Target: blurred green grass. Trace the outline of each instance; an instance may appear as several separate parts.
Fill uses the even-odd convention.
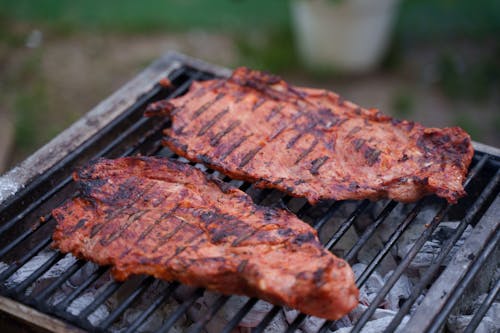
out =
[[[234,36],[244,63],[279,73],[284,70],[296,67],[298,63],[291,30],[290,7],[292,0],[151,0],[144,1],[130,0],[73,0],[0,0],[0,41],[16,46],[24,40],[9,31],[9,23],[24,23],[41,28],[53,36],[74,35],[80,32],[108,32],[144,34],[152,32],[183,31],[190,30],[219,31]],[[420,42],[432,42],[439,43],[443,40],[471,38],[476,39],[497,38],[500,34],[500,0],[401,0],[393,33],[392,45],[383,63],[383,69],[390,70],[398,66],[401,61],[401,52],[408,45]],[[260,44],[253,41],[258,34],[265,35],[265,42]]]
[[[145,1],[129,0],[114,0],[102,1],[98,0],[76,1],[54,0],[0,0],[0,16],[5,19],[35,22],[45,24],[52,28],[63,30],[88,30],[94,29],[110,31],[121,31],[142,33],[156,30],[215,29],[227,31],[244,32],[248,29],[258,30],[273,29],[278,29],[289,24],[288,0],[275,0],[271,1],[261,0],[212,0],[208,1],[200,0],[149,0]]]
[[[97,29],[111,31],[143,32],[164,29],[182,30],[195,28],[242,32],[253,30],[280,30],[290,25],[289,6],[291,1],[285,0],[149,0],[145,1],[129,0],[109,0],[105,1],[95,0],[0,0],[0,16],[5,20],[24,21],[42,23],[63,30],[82,30]],[[396,34],[405,38],[430,40],[452,37],[480,37],[495,35],[500,32],[500,0],[402,0],[395,30]]]
[[[290,7],[292,0],[154,0],[141,1],[133,0],[73,0],[0,0],[0,41],[16,46],[23,42],[23,38],[9,32],[9,23],[27,23],[31,26],[40,28],[54,36],[76,35],[80,32],[108,32],[144,34],[152,32],[183,31],[191,30],[218,31],[234,36],[244,63],[279,73],[287,69],[296,67],[298,63],[291,30]],[[439,43],[444,40],[471,38],[476,39],[497,38],[500,34],[500,0],[401,0],[393,32],[392,45],[383,63],[384,70],[391,70],[400,64],[402,50],[408,45],[420,42],[430,42]],[[265,35],[265,42],[260,44],[253,42],[254,36],[259,34]]]
[[[400,13],[396,27],[396,32],[400,38],[415,42],[419,40],[430,41],[437,41],[452,38],[479,38],[498,37],[500,33],[500,1],[496,0],[401,0]]]

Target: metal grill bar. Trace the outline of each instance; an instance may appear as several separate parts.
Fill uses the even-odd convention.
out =
[[[383,223],[388,216],[396,206],[398,202],[392,201],[385,206],[383,210],[376,219],[373,223],[368,226],[354,246],[349,250],[344,259],[349,262],[353,262],[352,261],[358,253],[359,251],[373,235],[378,227]]]
[[[344,257],[345,260],[349,262],[353,260],[360,250],[374,234],[376,230],[386,219],[396,206],[398,202],[390,201],[383,209],[379,214],[375,220],[365,231],[354,245]],[[359,205],[355,211],[347,220],[342,223],[341,227],[338,232],[342,229],[344,233],[349,228],[342,228],[342,226],[352,224],[355,220],[352,216],[359,216],[355,213],[362,212],[367,205],[368,205],[368,201],[364,201]],[[301,323],[305,320],[307,316],[303,314],[299,314],[295,319],[290,325],[287,332],[292,332],[296,330]],[[326,246],[329,250],[335,245],[334,241],[331,246]],[[359,283],[358,286],[362,286]]]
[[[197,322],[191,327],[190,328],[189,333],[194,333],[201,332],[203,329],[206,323],[208,323],[223,306],[229,300],[230,296],[223,295],[219,297],[218,298],[210,308],[210,310],[202,319]]]
[[[192,295],[177,308],[169,317],[158,331],[158,333],[165,333],[169,331],[170,329],[180,317],[180,316],[184,314],[187,310],[197,299],[203,295],[204,290],[203,288],[199,288],[194,291]]]
[[[494,189],[500,181],[500,170],[484,190],[474,204],[468,211],[465,217],[454,232],[452,237],[442,246],[441,251],[436,259],[421,278],[410,296],[400,308],[398,312],[389,325],[386,330],[388,332],[395,330],[403,318],[409,311],[411,307],[422,292],[435,276],[439,268],[453,247],[460,238],[469,224],[471,224],[476,217],[479,211],[484,205],[486,201],[492,193]]]
[[[17,223],[26,217],[29,213],[33,211],[42,204],[58,192],[71,181],[71,177],[67,177],[64,181],[58,184],[45,193],[40,199],[32,203],[22,212],[18,214],[13,218],[4,224],[0,225],[0,237]],[[5,254],[3,248],[0,252],[0,256],[3,256]]]
[[[26,239],[41,227],[42,223],[38,222],[32,227],[25,231],[20,235],[10,242],[3,248],[0,251],[0,257],[3,256],[14,248],[20,243]]]
[[[366,208],[369,204],[369,200],[365,200],[359,204],[349,218],[342,223],[337,233],[345,233],[356,219]],[[332,218],[335,212],[340,207],[340,202],[335,202],[327,211],[324,215],[317,220],[313,225],[317,230],[316,226],[321,227]],[[264,330],[274,318],[281,309],[281,306],[274,306],[273,308],[265,317],[254,330],[254,332],[259,332],[259,329]],[[381,224],[387,217],[397,203],[390,201],[376,219],[378,222],[377,226]],[[295,319],[290,326],[289,331],[294,331],[303,321],[307,316],[303,314],[299,314]],[[368,238],[372,235],[376,228],[376,227],[369,233],[364,234],[365,238],[360,238],[353,248],[357,246],[360,248],[365,244]],[[324,246],[330,250],[331,250],[336,242],[334,241],[329,245]],[[341,238],[334,235],[331,239],[339,239]],[[351,248],[350,252],[354,253]],[[359,252],[359,249],[354,252]]]
[[[81,318],[86,318],[92,313],[101,305],[102,305],[104,301],[112,295],[117,289],[121,287],[123,283],[121,282],[113,281],[100,293],[98,295],[90,304],[81,311],[78,315]]]
[[[16,224],[58,192],[72,181],[72,177],[68,176],[61,181],[44,194],[7,222],[0,226],[0,236]],[[107,154],[114,149],[126,139],[129,135],[142,127],[150,120],[146,118],[141,118],[136,122],[134,123],[103,149],[94,156],[97,157],[101,157]],[[187,89],[193,80],[201,79],[202,73],[198,72],[192,77],[192,79],[185,82],[174,91],[169,97],[172,98],[177,96]],[[156,86],[151,92],[137,101],[135,105],[144,105],[153,96],[158,94],[162,88]],[[116,119],[118,121],[122,121],[128,117],[138,107],[131,107],[128,112],[126,111]],[[173,81],[183,74],[183,71],[176,71],[172,73],[170,80]],[[77,150],[75,155],[79,155],[91,143],[85,144]],[[162,129],[168,121],[162,121],[160,125]],[[104,129],[101,135],[108,131]],[[97,141],[96,137],[93,141]],[[4,255],[0,252],[0,256]]]
[[[35,225],[29,228],[3,248],[0,251],[0,257],[3,256],[17,246],[31,235],[37,231],[43,224],[38,221]],[[113,148],[121,142],[128,136],[130,135],[130,131],[126,131],[126,132],[119,136],[119,139],[115,140],[112,144],[105,149],[101,151],[97,154],[97,158],[103,156],[109,152]],[[71,175],[65,179],[60,183],[56,186],[61,188],[70,183],[72,179]],[[131,147],[120,156],[126,156],[132,154],[138,147]],[[161,123],[160,128],[164,127],[166,123]],[[141,125],[143,125],[147,120],[144,118]],[[14,224],[10,224],[11,221],[8,222],[11,228]],[[0,275],[0,280],[3,280],[3,275]],[[38,202],[38,206],[42,204],[44,202]],[[23,212],[23,214],[27,214],[30,212]],[[3,230],[4,232],[8,230],[8,229]],[[146,136],[143,141],[147,138]],[[47,216],[50,217],[50,215]],[[19,267],[19,265],[16,266]]]
[[[77,260],[73,265],[66,269],[64,273],[62,274],[56,279],[34,298],[35,303],[47,302],[49,296],[56,291],[57,287],[58,288],[77,271],[84,266],[86,262],[82,260]]]
[[[418,203],[406,217],[401,224],[399,224],[395,230],[391,235],[389,239],[384,245],[384,246],[370,262],[365,269],[356,280],[356,284],[359,286],[362,286],[387,254],[390,250],[393,247],[404,232],[417,216],[424,205],[424,200]]]
[[[251,333],[260,333],[264,331],[264,330],[278,313],[281,309],[281,307],[279,306],[273,306],[273,307],[270,312],[266,314],[266,315],[258,325],[258,326],[253,329]]]
[[[321,327],[318,332],[319,333],[326,333],[331,327],[334,322],[335,321],[329,321],[329,320],[325,322]]]
[[[287,333],[292,333],[296,331],[301,323],[307,318],[307,315],[300,313],[293,321],[289,326],[286,332]]]
[[[153,283],[154,279],[152,276],[146,278],[141,282],[140,286],[136,289],[129,295],[127,297],[106,319],[97,326],[101,330],[106,330],[130,305],[138,296],[142,294],[143,291]]]
[[[313,228],[317,229],[315,230],[320,230],[326,222],[328,222],[333,216],[337,210],[340,206],[340,203],[337,201],[332,204],[326,213],[319,219],[313,224]]]
[[[156,309],[163,303],[167,300],[179,285],[176,281],[172,283],[171,282],[162,295],[162,296],[154,300],[138,317],[134,322],[124,333],[130,333],[135,332]]]
[[[494,301],[499,293],[500,289],[500,280],[497,281],[493,289],[490,291],[485,299],[477,310],[473,317],[466,328],[464,333],[473,333],[476,329]]]
[[[99,152],[97,155],[99,157],[103,156],[109,152],[126,138],[133,132],[145,124],[148,119],[142,117],[142,119],[119,136],[107,147]],[[12,241],[0,251],[0,257],[11,250],[38,230],[43,224],[38,221],[33,227],[29,228],[19,236]],[[0,280],[4,279],[4,274],[12,273],[24,263],[17,262],[0,275]],[[133,147],[131,147],[121,154],[121,156],[126,156],[131,154],[138,148],[138,144]],[[67,184],[71,182],[72,178],[68,177],[57,186],[63,187],[63,184]],[[148,136],[144,136],[138,143],[141,144],[151,137],[152,133]],[[160,124],[159,129],[163,128],[167,122],[165,121]],[[50,214],[45,217],[45,221],[52,219]],[[15,292],[19,292],[21,290],[16,287]],[[27,261],[32,258],[27,258]],[[46,269],[50,268],[49,265]],[[38,203],[42,205],[42,202]]]
[[[158,86],[141,98],[94,137],[63,159],[30,186],[35,188],[50,179],[51,191],[41,190],[39,196],[31,199],[5,222],[0,227],[0,238],[19,222],[26,223],[30,217],[53,208],[54,202],[50,199],[60,191],[70,189],[71,177],[64,176],[61,170],[77,161],[85,160],[80,156],[127,156],[138,152],[145,155],[178,156],[160,146],[161,129],[168,126],[169,120],[161,121],[141,118],[139,110],[155,96],[162,94],[174,97],[184,92],[193,80],[211,77],[199,70],[183,67],[169,74],[170,81],[178,80],[175,87],[166,91]],[[42,310],[53,313],[89,330],[108,331],[118,319],[150,286],[154,279],[150,277],[142,280],[139,287],[132,291],[125,291],[125,286],[120,289],[121,283],[113,282],[100,291],[92,302],[76,316],[69,313],[68,308],[76,298],[107,273],[107,268],[99,267],[57,305],[48,305],[50,296],[86,264],[83,260],[76,261],[42,291],[24,296],[23,292],[63,257],[58,252],[48,259],[23,281],[7,290],[9,294]],[[403,308],[392,321],[388,329],[396,328],[416,299],[434,278],[446,256],[467,227],[483,209],[487,198],[478,203],[479,198],[466,213],[451,239],[444,245],[436,261],[428,268],[419,284],[414,286],[410,298],[403,304]],[[355,325],[353,332],[359,331],[365,324],[422,247],[432,234],[451,207],[443,203],[429,226],[402,260],[375,299]],[[306,215],[316,208],[305,202],[290,203],[292,198],[267,189],[257,190],[249,183],[233,180],[209,169],[205,171],[246,191],[253,191],[254,202],[262,204],[279,204],[288,209],[292,209],[300,218],[311,219]],[[358,286],[362,286],[380,264],[412,222],[431,199],[418,203],[395,228],[389,238],[357,279]],[[398,205],[394,202],[388,202],[370,225],[357,233],[361,235],[345,256],[352,264],[359,252]],[[353,211],[336,229],[324,246],[331,250],[371,204],[366,200],[357,204]],[[151,300],[126,332],[134,332],[168,299],[179,284],[171,283],[160,296]],[[0,250],[0,258],[16,249],[41,233],[45,224],[36,222],[22,232]],[[9,265],[0,275],[0,281],[4,281],[50,243],[50,236],[44,238],[18,260]],[[115,293],[121,295],[121,301],[97,326],[93,326],[86,318]],[[204,289],[199,288],[164,321],[160,331],[168,331],[203,293]],[[191,333],[200,332],[226,303],[230,296],[219,296],[209,309],[205,316],[191,326]],[[312,224],[319,231],[332,220],[344,202],[332,202],[319,218],[314,218]],[[259,300],[251,297],[223,328],[225,333],[231,332]],[[476,313],[468,328],[472,330],[478,325],[498,291],[498,282]],[[283,308],[275,305],[252,331],[262,332]],[[482,170],[489,160],[488,154],[476,154],[475,159],[482,156],[469,174],[466,185]],[[287,332],[295,331],[308,316],[300,313],[288,327]],[[324,332],[333,323],[327,320],[319,331]],[[451,310],[457,301],[451,297],[446,304]],[[476,259],[472,266],[479,270],[483,264]],[[89,153],[97,141],[99,150],[95,153]],[[454,297],[461,294],[464,287],[453,293]],[[467,276],[460,281],[460,286],[464,284]],[[438,318],[433,322],[439,327]],[[198,167],[197,163],[189,163]]]
[[[392,287],[397,281],[406,269],[435,229],[442,220],[449,207],[448,205],[442,205],[442,206],[438,213],[434,218],[432,222],[417,240],[400,264],[395,270],[386,283],[381,289],[368,308],[356,323],[351,332],[359,332],[373,314],[378,306],[383,300]]]
[[[54,264],[65,256],[61,252],[54,251],[51,257],[32,273],[29,277],[24,280],[14,288],[12,290],[13,293],[19,293],[23,291],[37,279],[47,271]]]
[[[233,317],[226,325],[221,333],[231,333],[231,332],[236,326],[245,316],[253,307],[258,301],[256,298],[250,298],[244,305]]]
[[[443,308],[435,318],[433,319],[428,331],[431,333],[438,332],[441,325],[445,322],[447,317],[467,287],[480,270],[483,265],[495,249],[497,245],[500,240],[500,234],[498,231],[488,242],[486,247],[476,259],[464,277],[460,282],[452,296],[448,300]]]
[[[417,239],[412,247],[378,293],[370,305],[353,327],[351,333],[359,332],[373,314],[378,306],[383,300],[392,287],[404,272],[427,240],[432,234],[438,225],[442,220],[451,206],[448,204],[441,204],[441,207],[429,225],[427,229],[425,229],[421,236]],[[465,186],[467,186],[476,173],[471,173],[465,183]],[[477,172],[484,167],[485,163],[477,165]]]
[[[56,305],[56,310],[60,313],[64,313],[66,308],[70,305],[73,300],[77,297],[89,286],[105,273],[109,269],[106,267],[100,267],[95,271],[80,285],[64,299]]]
[[[141,128],[150,120],[146,118],[142,118],[123,132],[107,146],[96,154],[96,157],[100,157],[110,153],[114,149],[122,142],[134,132]],[[21,266],[31,259],[39,251],[39,247],[43,244],[47,245],[50,242],[51,236],[49,236],[41,242],[36,247],[20,260],[12,264],[0,274],[0,280],[4,280],[8,276],[12,274]],[[28,229],[9,243],[9,244],[0,250],[0,256],[3,256],[21,243],[31,235],[35,233],[43,224],[38,221],[35,225]],[[28,208],[5,224],[1,232],[5,232],[18,222],[18,218],[24,217],[45,202],[46,198],[42,197],[29,206]],[[166,120],[155,126],[159,128],[155,131],[150,131],[150,135],[142,137],[137,144],[123,152],[121,156],[130,155],[143,143],[167,124]],[[187,89],[192,81],[201,77],[203,73],[197,73],[192,78],[181,85],[180,89]],[[54,187],[59,190],[71,182],[72,179],[70,175]],[[24,282],[20,287],[15,289],[14,292],[18,292],[27,286]],[[176,96],[182,92],[178,88],[171,96]],[[43,269],[49,269],[50,265],[44,265]],[[50,213],[46,219],[51,218]],[[157,89],[152,93],[157,94]],[[181,75],[180,71],[176,76]],[[38,271],[43,274],[43,270]],[[143,100],[140,105],[145,103]]]
[[[364,199],[357,207],[354,212],[350,215],[348,219],[342,223],[338,230],[332,236],[325,245],[325,248],[331,250],[335,245],[347,231],[353,224],[356,219],[360,216],[369,205],[369,201]]]
[[[20,267],[26,263],[45,247],[50,244],[51,240],[51,234],[43,239],[34,247],[30,250],[22,257],[18,260],[12,264],[0,274],[0,281],[4,281],[16,271]]]

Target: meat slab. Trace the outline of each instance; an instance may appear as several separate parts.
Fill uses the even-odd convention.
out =
[[[193,161],[202,162],[234,178],[252,181],[261,187],[275,188],[294,196],[305,197],[312,203],[325,199],[370,199],[389,198],[404,202],[415,201],[425,195],[434,193],[452,203],[464,195],[463,182],[473,155],[470,136],[460,128],[427,128],[415,122],[394,119],[374,109],[364,109],[327,90],[293,87],[276,76],[244,68],[237,68],[230,78],[193,83],[188,93],[176,99],[159,101],[150,105],[146,111],[147,116],[170,116],[173,125],[165,130],[166,137],[164,143],[176,153]]]
[[[255,205],[247,194],[222,182],[209,179],[199,170],[188,165],[166,159],[150,157],[131,157],[112,160],[99,160],[73,174],[81,189],[80,195],[51,212],[58,223],[53,237],[55,246],[61,250],[103,265],[111,265],[114,277],[122,281],[132,274],[148,274],[160,279],[177,280],[187,285],[200,286],[227,294],[240,294],[260,298],[276,304],[287,305],[308,314],[329,319],[338,319],[357,305],[358,293],[352,271],[348,264],[322,247],[314,229],[287,211]]]

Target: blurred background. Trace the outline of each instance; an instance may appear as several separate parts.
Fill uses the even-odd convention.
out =
[[[0,0],[0,173],[19,162],[76,120],[167,50],[175,50],[221,65],[231,67],[243,65],[276,73],[295,84],[328,88],[365,107],[375,107],[396,117],[416,120],[433,127],[458,125],[467,130],[474,140],[500,147],[500,1],[496,0],[244,0],[153,0],[147,1],[125,0],[72,0]]]

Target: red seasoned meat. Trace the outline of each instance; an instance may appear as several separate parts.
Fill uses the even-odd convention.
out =
[[[389,198],[404,202],[415,201],[425,195],[434,193],[452,203],[466,194],[462,185],[473,155],[470,136],[460,128],[428,128],[410,121],[400,121],[382,114],[375,109],[365,109],[341,98],[336,94],[325,90],[293,87],[278,77],[239,67],[230,78],[193,83],[188,93],[175,99],[156,102],[147,107],[146,115],[171,116],[172,126],[165,130],[166,137],[164,143],[176,153],[193,161],[202,162],[232,177],[254,182],[261,187],[275,188],[294,196],[305,197],[312,203],[322,199],[370,199]]]
[[[349,312],[357,305],[358,291],[355,285],[353,273],[349,265],[322,247],[314,229],[287,211],[257,206],[246,193],[218,181],[210,180],[199,170],[186,164],[159,158],[144,157],[97,161],[76,173],[75,177],[81,188],[81,195],[67,202],[52,213],[58,223],[54,235],[54,246],[61,250],[103,265],[111,265],[113,274],[120,281],[132,274],[148,274],[161,279],[176,280],[188,285],[201,286],[227,294],[241,294],[259,298],[278,304],[290,306],[308,314],[330,319],[337,319]]]

